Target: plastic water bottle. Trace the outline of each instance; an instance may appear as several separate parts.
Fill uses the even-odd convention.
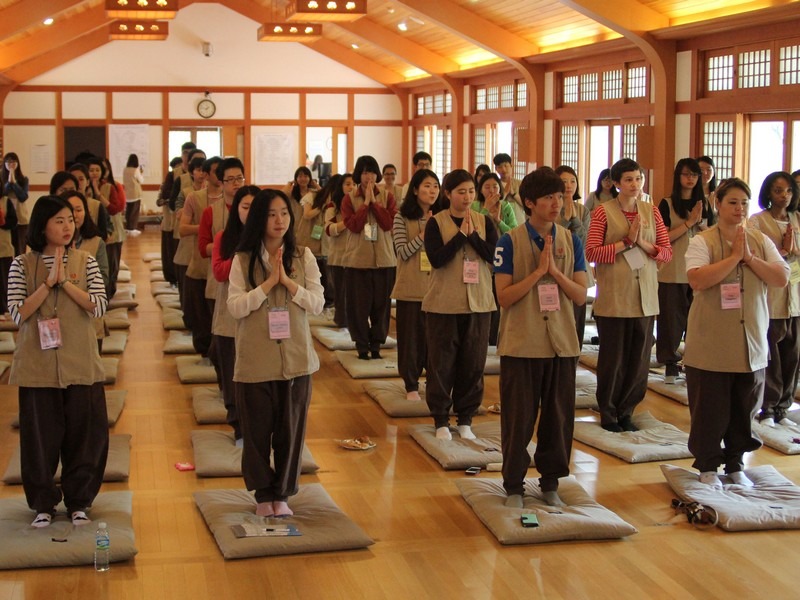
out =
[[[101,572],[108,571],[110,567],[110,539],[106,522],[99,522],[96,532],[96,543],[94,557],[94,563],[96,571]]]

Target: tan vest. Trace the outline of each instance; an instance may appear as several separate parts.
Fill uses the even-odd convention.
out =
[[[185,252],[191,253],[187,267],[186,276],[197,280],[206,279],[210,263],[210,259],[204,258],[200,255],[198,243],[198,236],[195,234],[181,237],[180,245],[186,244],[188,248]],[[207,188],[197,191],[193,191],[192,194],[196,200],[196,209],[193,214],[191,225],[198,225],[202,213],[208,205],[208,201]]]
[[[671,242],[672,250],[672,258],[669,262],[658,265],[658,282],[671,283],[688,284],[688,279],[686,273],[685,255],[687,251],[691,238],[698,234],[701,229],[696,225],[689,229],[681,236]],[[681,218],[675,211],[673,205],[671,197],[666,197],[665,200],[669,206],[670,216],[671,228],[678,226],[684,227],[686,219]]]
[[[346,229],[340,232],[338,236],[328,236],[328,247],[327,264],[330,266],[344,266],[344,256],[347,242],[348,230]],[[325,223],[342,223],[342,215],[333,205],[325,210]]]
[[[9,384],[39,388],[65,388],[71,385],[88,385],[104,381],[105,376],[99,354],[91,315],[69,298],[63,289],[50,291],[42,306],[20,325],[17,337],[17,345],[10,373]],[[28,296],[32,295],[47,278],[49,271],[39,253],[29,252],[21,257],[26,276]],[[68,281],[87,292],[86,264],[89,255],[84,251],[72,249],[68,254],[66,269]],[[38,323],[39,319],[49,319],[55,316],[59,317],[63,346],[57,349],[41,350]]]
[[[229,286],[229,281],[222,282],[224,283],[217,282],[214,308],[214,312],[212,316],[212,333],[218,336],[234,338],[235,334],[236,321],[230,313],[227,307],[227,302]]]
[[[76,247],[96,258],[101,241],[99,235],[87,240],[82,239]],[[92,320],[97,339],[102,339],[107,336],[105,321],[105,317],[101,317],[97,318],[92,318]]]
[[[124,222],[125,213],[124,208],[122,211],[110,216],[110,220],[114,229],[110,234],[108,244],[121,243],[124,241],[126,236],[125,231],[125,220]],[[103,183],[100,189],[100,193],[106,198],[110,200],[112,192],[118,193],[116,187],[111,185],[110,183]]]
[[[316,372],[319,368],[319,359],[313,347],[306,311],[290,299],[285,287],[278,285],[271,290],[267,300],[259,308],[243,318],[236,321],[235,338],[237,351],[233,379],[238,382],[251,383],[279,380],[288,380]],[[270,308],[281,308],[288,307],[290,320],[290,338],[278,341],[269,339],[268,313]],[[303,260],[304,248],[299,246],[293,260],[291,277],[299,286],[306,287],[306,282]],[[249,253],[238,253],[234,259],[240,261],[248,293],[251,289],[248,274],[250,257]],[[256,285],[263,283],[267,275],[256,263],[254,277]]]
[[[431,278],[430,265],[427,272],[421,269],[424,246],[407,260],[398,260],[395,284],[390,297],[402,301],[421,302],[428,288]],[[407,233],[407,240],[411,241],[417,238],[421,231],[421,220],[410,220],[404,217]]]
[[[12,237],[11,230],[7,229],[0,229],[0,257],[13,257],[17,254],[12,243]],[[0,199],[0,203],[2,203],[2,213],[7,216],[9,207],[11,203],[10,199],[6,196]],[[3,307],[3,311],[5,311],[7,307]]]
[[[394,251],[391,231],[384,231],[378,224],[373,215],[370,211],[367,222],[377,231],[376,241],[367,241],[364,236],[364,232],[355,233],[346,229],[346,245],[343,260],[343,266],[350,268],[370,269],[379,268],[390,268],[396,266],[396,257]],[[350,196],[354,213],[364,204],[364,197],[356,194],[361,188],[357,188]],[[376,197],[376,201],[386,199],[386,190],[380,190]]]
[[[528,216],[526,215],[522,204],[522,200],[519,191],[521,180],[512,177],[509,193],[502,198],[511,205],[515,215],[518,225],[524,223],[528,220]],[[501,192],[505,192],[504,184],[501,184]]]
[[[580,355],[580,347],[577,335],[572,300],[559,287],[560,311],[541,312],[537,285],[511,307],[501,309],[498,355],[526,358],[574,357]],[[531,238],[526,224],[509,231],[513,246],[513,267],[512,284],[518,283],[536,269],[539,263],[541,252]],[[575,258],[571,232],[557,224],[554,246],[554,257],[557,267],[569,280],[573,278]],[[548,275],[539,280],[539,284],[553,284],[555,279]]]
[[[618,253],[614,263],[596,263],[597,296],[593,306],[593,313],[598,316],[625,318],[632,318],[657,315],[659,311],[657,288],[657,272],[656,261],[645,257],[645,266],[633,272],[622,253]],[[607,216],[607,224],[604,245],[615,243],[627,236],[629,223],[616,201],[602,204]],[[654,244],[656,237],[654,211],[653,205],[642,201],[636,202],[641,222],[639,234],[640,238]]]
[[[100,226],[99,221],[99,214],[101,203],[97,200],[93,198],[86,198],[87,202],[88,210],[90,216],[95,225]]]
[[[212,220],[211,239],[214,240],[217,234],[225,228],[229,217],[229,209],[226,204],[224,196],[211,205],[212,213]],[[210,259],[206,259],[208,263],[206,278],[205,299],[217,299],[217,288],[219,283],[214,276],[212,263]]]
[[[318,239],[312,239],[312,233],[315,226],[324,227],[324,211],[322,211],[315,217],[311,219],[303,218],[304,208],[301,204],[296,214],[295,228],[297,244],[310,248],[315,257],[323,256],[322,251],[322,236]],[[308,192],[312,199],[316,196],[316,192]]]
[[[190,173],[183,173],[179,176],[181,193],[184,195],[184,202],[190,193],[194,191],[192,179]],[[174,211],[176,217],[174,220],[173,236],[177,241],[182,239],[179,233],[179,225],[180,223],[177,217],[178,210]],[[185,259],[187,261],[177,263],[183,265],[188,265],[188,261],[191,256],[187,254]]]
[[[175,213],[169,207],[166,203],[162,207],[162,212],[161,231],[163,232],[174,233]]]
[[[684,365],[709,371],[738,373],[755,371],[766,367],[768,362],[767,330],[768,326],[767,285],[748,268],[741,265],[725,277],[721,283],[737,282],[737,272],[741,274],[742,308],[726,310],[721,309],[720,283],[703,291],[695,291],[688,318],[684,358]],[[708,247],[711,257],[711,264],[718,262],[730,254],[730,248],[721,239],[718,227],[714,226],[699,234]],[[765,258],[764,244],[768,243],[760,232],[747,230],[747,239],[751,252],[761,259]]]
[[[785,319],[800,316],[800,284],[791,282],[783,287],[768,287],[768,297],[769,315],[771,319]],[[768,211],[763,211],[751,217],[751,221],[757,221],[759,225],[758,229],[775,244],[779,250],[783,244],[783,236],[776,221]],[[800,231],[800,216],[796,211],[789,214],[789,220],[795,234],[796,244],[799,239],[796,232]],[[785,258],[791,267],[793,263],[800,262],[797,255]]]
[[[473,312],[491,312],[497,309],[492,292],[492,273],[489,264],[479,257],[477,253],[467,241],[463,247],[463,252],[458,254],[447,264],[440,268],[432,270],[429,287],[423,299],[422,311],[446,314],[461,314]],[[443,242],[445,245],[454,237],[460,234],[459,229],[454,223],[449,211],[441,211],[434,217],[439,227]],[[478,260],[479,284],[463,284],[464,257],[470,260]],[[486,239],[485,220],[478,212],[471,210],[466,218],[470,218],[475,229],[481,239]]]

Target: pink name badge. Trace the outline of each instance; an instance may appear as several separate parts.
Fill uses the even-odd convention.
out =
[[[273,309],[268,312],[269,318],[269,335],[271,340],[279,340],[288,339],[290,336],[290,326],[289,311],[285,309]]]
[[[60,320],[56,318],[55,318],[38,321],[40,343],[41,349],[45,350],[48,349],[60,348],[62,345],[62,337],[60,327]]]
[[[463,264],[463,283],[468,284],[479,284],[479,265],[477,260],[471,260],[465,258]]]
[[[559,289],[557,284],[541,284],[537,286],[538,292],[540,311],[543,312],[551,312],[560,310],[560,304]]]
[[[741,292],[739,282],[735,283],[725,283],[720,285],[721,297],[721,308],[724,310],[737,309],[741,309]]]

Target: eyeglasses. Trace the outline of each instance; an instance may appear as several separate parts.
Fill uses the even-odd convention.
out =
[[[245,177],[240,175],[241,176],[234,177],[230,177],[223,180],[223,183],[240,183],[238,184],[244,183],[245,179]]]
[[[699,178],[699,174],[698,173],[682,171],[680,175],[689,178]]]

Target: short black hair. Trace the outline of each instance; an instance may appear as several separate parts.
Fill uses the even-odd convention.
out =
[[[382,173],[386,171],[388,169],[394,169],[396,172],[397,170],[397,169],[395,165],[390,163],[388,163],[383,166]]]
[[[188,171],[191,175],[194,170],[198,169],[202,170],[205,159],[201,157],[193,157],[189,163],[188,167]]]
[[[180,157],[174,157],[170,160],[169,165],[172,169],[176,167],[182,163],[182,158]]]
[[[226,170],[233,168],[239,168],[244,175],[244,166],[241,160],[237,157],[229,157],[221,160],[216,168],[216,176],[221,182],[224,178],[224,174]]]
[[[792,193],[792,198],[786,208],[787,212],[795,212],[798,208],[798,197],[800,194],[797,183],[792,175],[785,171],[778,171],[772,173],[766,177],[762,184],[759,194],[758,201],[760,207],[765,210],[769,210],[772,205],[771,193],[772,187],[776,180],[781,179],[786,180],[789,184],[790,189]]]
[[[520,185],[519,189],[519,193],[523,203],[523,208],[526,215],[530,216],[531,212],[525,201],[530,200],[534,205],[538,199],[551,194],[558,193],[563,193],[565,189],[565,185],[558,173],[550,167],[545,166],[537,169],[525,176]]]
[[[188,141],[184,143],[183,143],[181,147],[182,152],[196,149],[196,145],[194,142]]]
[[[48,221],[66,207],[72,215],[73,209],[70,203],[66,199],[53,195],[47,195],[39,198],[34,205],[30,217],[26,239],[27,245],[34,251],[41,253],[47,244],[47,240],[45,235],[45,231]]]
[[[635,171],[641,174],[641,167],[635,160],[628,158],[622,158],[612,165],[611,170],[611,178],[613,183],[619,183],[623,174],[627,172]]]
[[[433,162],[432,156],[428,153],[424,151],[420,151],[415,153],[412,159],[413,164],[416,166],[419,162],[426,159],[429,163]]]
[[[497,153],[493,158],[493,163],[495,167],[501,164],[506,163],[513,163],[510,155],[506,153]]]
[[[362,155],[356,161],[353,172],[353,178],[355,183],[360,185],[361,181],[361,177],[364,172],[376,173],[376,184],[382,180],[382,175],[381,170],[375,158],[369,155]]]
[[[218,156],[213,156],[213,157],[206,159],[203,163],[202,167],[203,171],[210,174],[212,170],[216,168],[215,165],[221,163],[223,159]]]
[[[49,195],[56,195],[57,191],[66,181],[71,180],[75,185],[76,190],[80,187],[76,177],[69,172],[65,171],[58,171],[52,177],[50,182]]]

